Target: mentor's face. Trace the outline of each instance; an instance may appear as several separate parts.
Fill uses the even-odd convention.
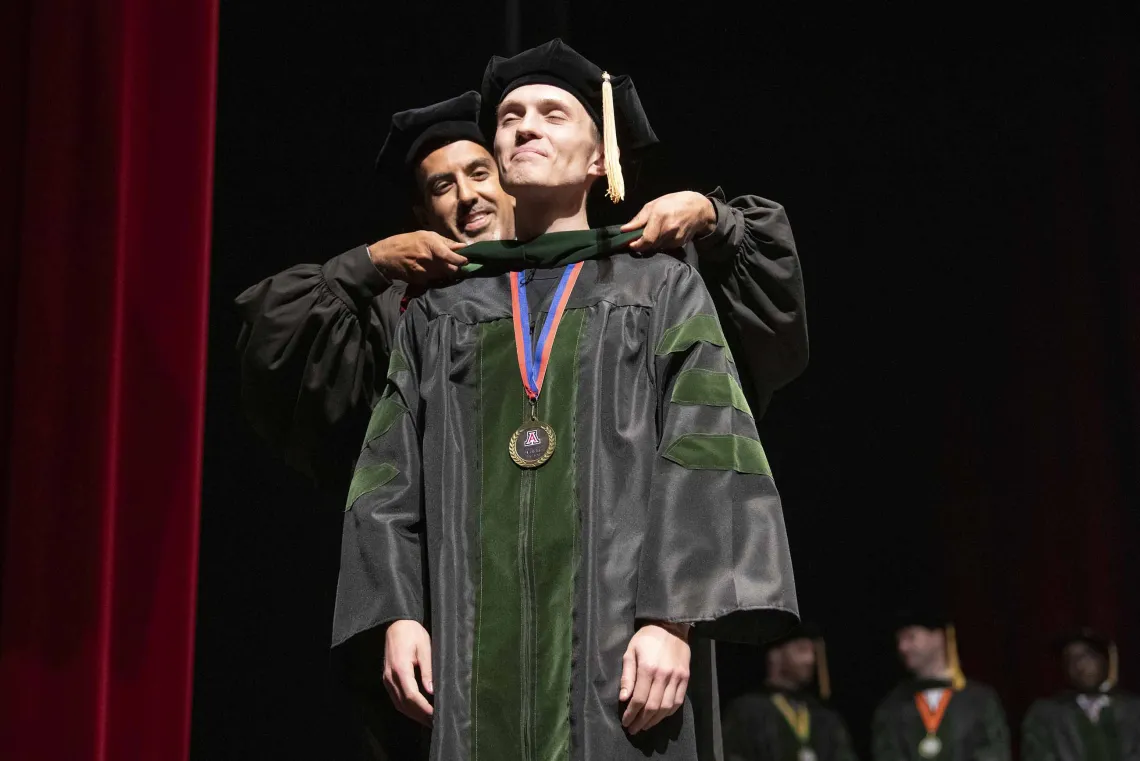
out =
[[[417,211],[422,224],[446,237],[463,242],[513,238],[513,199],[502,189],[493,156],[483,146],[471,141],[457,141],[436,149],[422,159],[417,169],[416,180],[422,202]]]
[[[534,84],[520,87],[509,93],[498,106],[495,150],[502,181],[507,191],[517,195],[534,189],[583,188],[587,190],[597,177],[604,175],[604,163],[601,143],[597,129],[582,103],[567,91],[550,85]]]

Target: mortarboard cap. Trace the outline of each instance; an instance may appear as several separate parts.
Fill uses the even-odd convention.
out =
[[[813,622],[807,621],[802,621],[777,638],[769,641],[766,646],[773,648],[780,646],[789,642],[801,639],[805,639],[816,640],[822,638],[822,631],[818,625]]]
[[[426,107],[402,111],[393,115],[389,132],[375,162],[376,171],[398,182],[402,182],[409,178],[421,159],[430,151],[447,144],[460,141],[471,141],[487,147],[487,142],[478,126],[480,95],[473,90],[461,95]]]
[[[932,630],[945,629],[950,623],[950,619],[942,611],[929,607],[921,608],[917,607],[898,611],[894,614],[894,631],[899,631],[907,627],[916,626]]]
[[[633,153],[657,144],[658,140],[650,125],[632,81],[628,76],[611,76],[567,45],[559,37],[509,58],[493,56],[485,70],[482,87],[483,101],[486,107],[481,114],[481,124],[488,139],[492,140],[496,128],[498,107],[505,96],[518,87],[533,84],[551,85],[569,92],[581,102],[603,135],[609,196],[615,203],[623,199],[625,190],[620,164],[620,150]]]

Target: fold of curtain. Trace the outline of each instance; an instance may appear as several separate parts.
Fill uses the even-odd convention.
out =
[[[0,756],[24,761],[74,759],[186,759],[188,755],[204,395],[218,8],[215,0],[17,0],[0,11],[0,120],[0,352],[4,490],[0,592]]]

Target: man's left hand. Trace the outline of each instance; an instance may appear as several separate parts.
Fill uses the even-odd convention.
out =
[[[631,251],[667,250],[681,248],[695,237],[709,234],[716,228],[717,220],[716,210],[711,200],[701,194],[691,191],[682,191],[660,197],[645,205],[635,217],[620,228],[624,232],[644,228],[641,237],[628,245]]]
[[[689,677],[690,659],[690,647],[687,641],[689,624],[651,623],[642,626],[633,637],[623,657],[623,669],[620,684],[619,701],[629,701],[621,722],[631,735],[650,728],[674,713],[683,705]]]

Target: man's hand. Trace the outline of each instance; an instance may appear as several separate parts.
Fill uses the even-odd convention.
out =
[[[390,237],[377,242],[368,247],[369,256],[376,267],[391,280],[400,280],[419,285],[444,280],[452,276],[467,262],[466,258],[455,252],[466,245],[448,239],[432,231],[417,231]]]
[[[667,250],[681,248],[695,237],[708,234],[715,230],[717,222],[717,213],[712,201],[697,192],[683,191],[662,196],[645,205],[635,217],[620,229],[625,232],[644,227],[642,237],[628,244],[631,251]]]
[[[402,713],[422,724],[430,727],[432,720],[433,708],[419,688],[416,673],[417,666],[427,695],[433,695],[431,647],[430,635],[419,622],[411,620],[398,620],[389,625],[386,634],[385,659],[383,680],[386,688],[396,708]]]
[[[624,655],[619,697],[621,701],[629,701],[621,722],[631,735],[648,729],[674,713],[683,705],[689,679],[690,649],[687,640],[689,625],[665,623],[643,625],[633,637]]]

